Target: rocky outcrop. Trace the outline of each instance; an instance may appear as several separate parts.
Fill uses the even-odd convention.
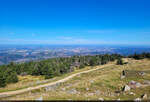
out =
[[[135,95],[135,93],[131,92],[128,93],[131,95]]]
[[[43,99],[42,95],[41,97],[40,97],[35,100],[39,101],[42,101]]]
[[[141,98],[137,98],[135,99],[133,100],[135,101],[141,101]]]
[[[150,81],[146,80],[144,80],[143,84],[149,86],[150,86]]]
[[[98,98],[98,100],[103,101],[105,100],[102,98]]]
[[[138,82],[132,80],[132,82],[131,80],[128,84],[129,87],[133,89],[138,88],[142,86],[142,84]]]
[[[147,95],[148,94],[144,94],[140,97],[143,99],[144,99],[144,100],[148,98]]]
[[[69,90],[68,89],[67,93],[72,94],[80,94],[80,92],[79,92],[75,89],[74,88]]]
[[[123,70],[120,76],[121,79],[124,79],[125,77],[125,71]]]
[[[143,72],[139,72],[140,77],[141,76],[143,76],[147,73]]]
[[[130,87],[127,85],[125,85],[122,90],[123,91],[130,91]]]

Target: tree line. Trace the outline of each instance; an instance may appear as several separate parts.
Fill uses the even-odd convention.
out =
[[[93,66],[107,64],[108,62],[117,60],[117,64],[120,65],[124,64],[123,63],[122,58],[125,57],[118,54],[114,54],[108,55],[110,54],[105,54],[103,55],[98,55],[90,56],[92,55],[84,56],[75,56],[69,57],[55,58],[39,61],[33,61],[25,63],[16,64],[12,62],[10,64],[6,65],[1,65],[0,68],[0,87],[4,87],[8,84],[10,83],[14,83],[18,82],[18,78],[17,75],[32,75],[37,76],[41,75],[45,76],[45,79],[54,78],[52,77],[59,76],[66,73],[72,72],[76,69],[75,68],[81,69],[85,67],[86,66]],[[129,56],[131,58],[136,58],[136,56],[141,56],[146,58],[150,58],[150,53],[142,55],[138,54]]]

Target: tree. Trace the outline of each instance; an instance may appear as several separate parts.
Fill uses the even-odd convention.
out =
[[[49,68],[48,71],[47,76],[46,74],[45,79],[49,79],[54,77],[54,72],[52,68]]]
[[[0,87],[5,87],[6,85],[6,77],[5,79],[4,74],[0,73]]]
[[[9,75],[7,75],[6,82],[9,83],[14,83],[18,82],[18,78],[16,72],[11,72],[11,74]]]
[[[123,65],[123,60],[120,58],[118,58],[117,63],[117,65]]]

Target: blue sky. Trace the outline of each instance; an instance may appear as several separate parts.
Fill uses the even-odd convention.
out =
[[[0,0],[0,44],[114,44],[125,45],[149,45],[150,43],[150,0]]]

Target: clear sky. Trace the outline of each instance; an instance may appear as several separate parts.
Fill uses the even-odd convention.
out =
[[[116,44],[137,45],[150,45],[150,0],[0,0],[0,44]]]

